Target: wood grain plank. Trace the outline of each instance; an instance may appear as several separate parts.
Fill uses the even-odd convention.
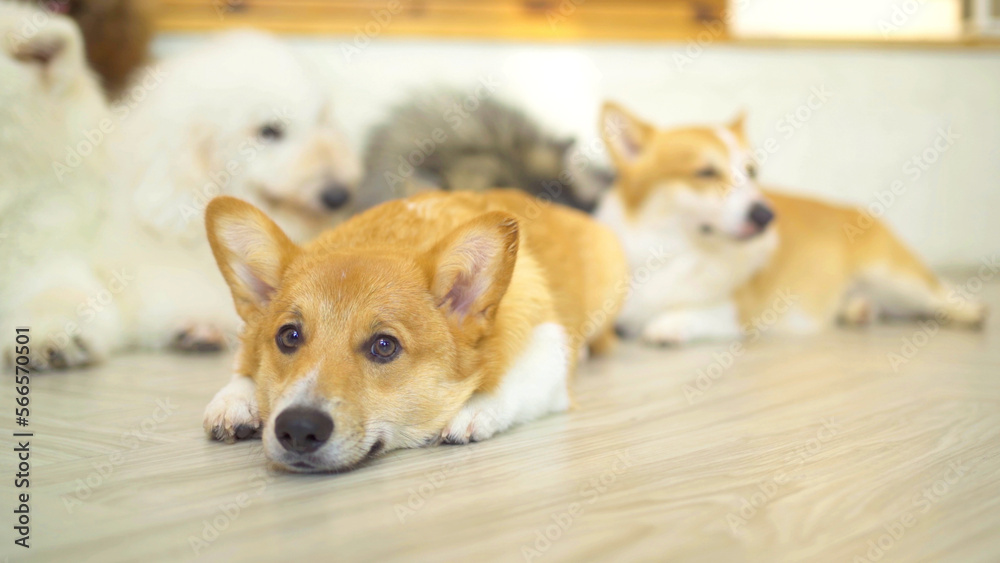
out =
[[[763,339],[751,345],[693,399],[684,390],[727,349],[724,344],[655,351],[627,344],[615,356],[586,363],[574,386],[577,409],[514,429],[479,445],[394,452],[357,471],[335,475],[290,475],[268,469],[258,441],[227,445],[206,441],[199,424],[203,406],[228,377],[229,357],[129,356],[88,372],[36,376],[33,383],[36,464],[33,468],[33,560],[100,561],[334,559],[341,561],[410,561],[493,560],[532,561],[616,560],[858,561],[877,555],[881,561],[996,561],[1000,556],[1000,325],[994,319],[983,334],[941,330],[896,372],[887,359],[918,329],[903,324],[789,339]],[[132,448],[119,438],[142,427],[165,397],[177,405]],[[983,292],[994,307],[1000,306],[1000,285],[991,284]],[[0,461],[9,468],[14,454],[4,447]],[[8,499],[14,490],[5,480],[0,491]],[[12,530],[3,525],[0,540],[9,542]],[[4,385],[0,401],[9,401],[10,388]],[[191,538],[204,540],[195,554]],[[0,431],[13,430],[4,416]]]

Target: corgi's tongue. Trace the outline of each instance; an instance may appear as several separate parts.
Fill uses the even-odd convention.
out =
[[[762,232],[762,229],[758,226],[752,223],[746,222],[741,228],[736,238],[739,240],[747,240],[754,237]]]

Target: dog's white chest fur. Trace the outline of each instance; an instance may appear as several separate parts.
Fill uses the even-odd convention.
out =
[[[683,218],[663,216],[656,222],[629,218],[617,193],[613,191],[607,194],[596,212],[597,218],[612,229],[622,241],[632,274],[631,291],[617,322],[630,335],[638,334],[652,321],[666,312],[681,310],[713,308],[729,304],[734,290],[743,284],[766,263],[776,241],[772,232],[759,239],[736,246],[722,244],[701,246],[693,243],[684,230]]]
[[[498,388],[492,393],[478,393],[473,396],[445,428],[441,435],[447,442],[460,443],[483,440],[516,424],[533,420],[550,413],[564,411],[569,407],[568,380],[570,353],[569,342],[565,329],[557,323],[544,323],[535,327],[527,346],[503,378]]]

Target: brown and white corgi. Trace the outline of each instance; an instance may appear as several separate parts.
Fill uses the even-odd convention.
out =
[[[653,344],[676,344],[695,340],[736,338],[770,329],[798,332],[818,330],[837,319],[852,323],[866,323],[878,314],[907,317],[932,317],[955,324],[979,328],[985,319],[985,307],[949,291],[921,261],[901,243],[883,223],[859,210],[760,189],[756,181],[757,171],[744,130],[742,117],[727,126],[662,130],[650,125],[614,103],[604,104],[600,127],[619,176],[615,186],[603,199],[595,215],[619,234],[636,281],[618,321],[621,330]],[[656,267],[649,267],[649,258],[656,254]]]
[[[232,381],[216,395],[206,409],[204,427],[216,439],[231,441],[262,433],[266,456],[277,465],[298,472],[348,469],[380,452],[445,442],[456,443],[483,440],[513,425],[569,408],[568,382],[578,360],[588,347],[597,351],[615,342],[613,319],[624,297],[629,272],[615,234],[583,213],[543,203],[517,190],[496,190],[480,194],[432,192],[382,204],[355,217],[307,245],[297,247],[268,217],[250,204],[227,196],[213,199],[206,211],[207,232],[216,260],[232,292],[237,311],[246,323]]]

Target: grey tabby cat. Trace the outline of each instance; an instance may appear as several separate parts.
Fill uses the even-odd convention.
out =
[[[386,120],[371,131],[365,156],[365,177],[358,195],[369,205],[429,189],[480,191],[497,187],[516,187],[545,199],[587,211],[592,209],[600,195],[611,184],[613,177],[609,170],[593,165],[580,153],[573,150],[574,140],[559,138],[546,132],[522,111],[496,100],[446,89],[417,92],[407,101],[391,109]]]

